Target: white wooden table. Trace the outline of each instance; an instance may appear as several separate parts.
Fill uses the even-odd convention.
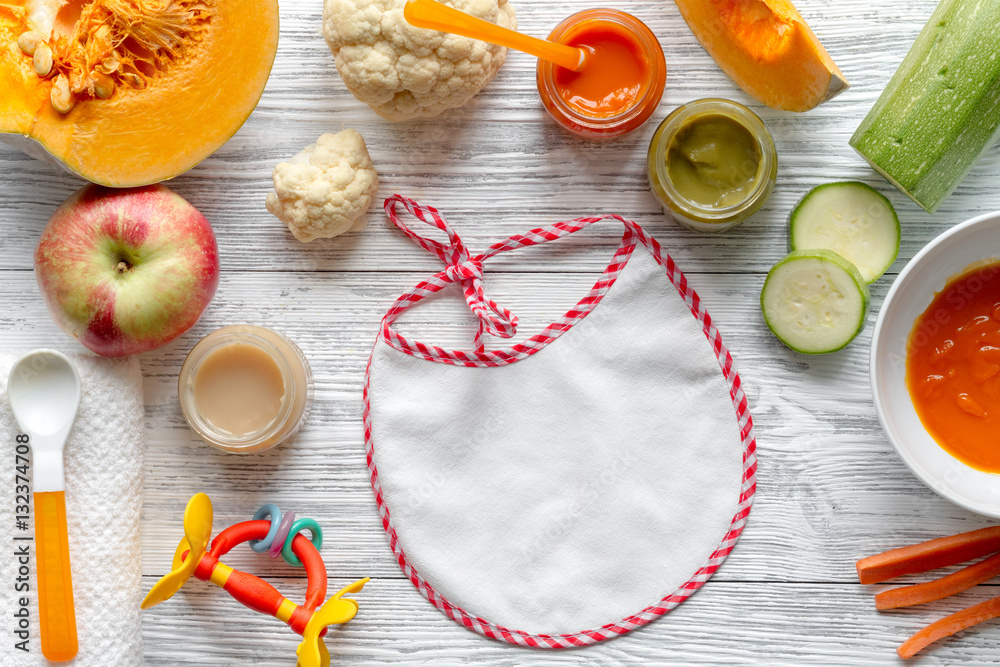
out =
[[[334,664],[677,664],[891,664],[895,646],[923,624],[1000,592],[988,584],[948,601],[897,613],[876,613],[870,588],[857,585],[853,562],[871,552],[990,524],[934,495],[907,471],[883,436],[872,406],[867,367],[870,327],[846,351],[812,359],[788,351],[769,334],[759,314],[758,292],[768,268],[786,252],[785,217],[807,189],[830,180],[861,179],[890,196],[904,225],[901,258],[874,288],[873,317],[898,269],[933,236],[972,215],[1000,208],[1000,149],[994,148],[935,216],[926,215],[873,173],[846,143],[933,10],[934,0],[800,0],[798,6],[854,86],[846,94],[810,113],[795,115],[762,108],[734,86],[698,45],[670,0],[601,0],[646,20],[664,44],[669,70],[666,96],[654,119],[632,136],[606,147],[576,140],[548,121],[537,99],[532,58],[512,53],[497,79],[468,105],[439,119],[394,125],[383,121],[346,91],[320,34],[320,0],[283,0],[279,55],[262,103],[240,133],[212,158],[170,185],[208,215],[217,233],[224,267],[218,297],[195,328],[175,342],[143,357],[148,440],[143,531],[143,567],[147,588],[168,569],[186,499],[196,491],[208,492],[216,505],[216,530],[244,519],[266,501],[321,521],[333,589],[362,576],[372,576],[356,619],[330,636]],[[720,573],[687,603],[645,629],[595,647],[562,653],[523,650],[491,641],[458,627],[427,603],[397,569],[381,529],[364,462],[360,398],[364,366],[381,316],[396,295],[441,266],[390,226],[376,205],[365,232],[301,245],[263,207],[273,166],[322,134],[350,126],[364,134],[381,177],[380,199],[397,191],[440,207],[473,250],[530,227],[592,213],[617,212],[636,220],[662,241],[702,295],[738,362],[758,428],[759,486],[748,529]],[[317,384],[312,418],[296,440],[270,452],[245,458],[219,454],[202,444],[184,424],[176,399],[176,378],[184,355],[200,337],[218,327],[241,321],[271,326],[295,338],[311,361]],[[665,220],[647,186],[644,163],[647,143],[656,123],[679,104],[707,96],[725,96],[752,105],[772,131],[780,156],[779,183],[768,205],[752,220],[723,236],[696,234]],[[75,345],[50,322],[31,273],[33,247],[52,210],[82,183],[4,146],[0,156],[0,348]],[[147,665],[293,664],[297,638],[277,622],[244,609],[213,587],[194,584],[143,618]],[[578,242],[575,251],[536,250],[533,273],[496,261],[488,277],[490,295],[519,315],[528,332],[559,315],[588,289],[611,253],[614,231],[606,231],[603,243]],[[1000,628],[993,623],[935,648],[918,664],[984,664],[1000,660]],[[592,0],[514,0],[522,30],[542,37],[567,14],[593,6]],[[292,598],[303,596],[305,580],[243,548],[230,564],[265,576]]]

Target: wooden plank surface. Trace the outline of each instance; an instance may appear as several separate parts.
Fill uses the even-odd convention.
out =
[[[853,560],[884,548],[990,524],[934,495],[910,474],[883,437],[872,406],[867,369],[870,328],[845,351],[817,359],[793,354],[771,337],[760,317],[757,298],[766,270],[785,253],[785,217],[797,199],[815,184],[848,177],[867,181],[891,197],[904,224],[901,258],[872,292],[877,309],[895,272],[934,235],[975,214],[1000,208],[1000,149],[994,147],[937,215],[927,215],[876,176],[846,142],[885,84],[934,7],[934,1],[799,0],[799,8],[854,85],[846,94],[808,114],[794,115],[761,108],[733,85],[696,43],[671,1],[608,0],[647,21],[664,44],[669,70],[667,94],[653,121],[632,136],[611,145],[593,145],[574,139],[548,121],[538,103],[531,58],[513,53],[499,75],[470,105],[438,119],[390,125],[346,92],[319,32],[319,0],[284,0],[279,55],[264,99],[246,126],[219,153],[170,185],[206,213],[220,238],[224,275],[217,298],[196,328],[167,347],[141,357],[146,391],[148,444],[143,532],[143,569],[148,586],[169,567],[184,504],[193,491],[208,491],[216,506],[216,527],[244,519],[265,501],[317,518],[326,530],[324,553],[337,583],[371,575],[359,617],[330,641],[335,664],[656,664],[877,665],[895,662],[894,646],[922,624],[991,595],[992,585],[912,612],[877,614],[871,598],[876,589],[855,584]],[[597,647],[560,654],[521,650],[491,642],[458,627],[430,606],[402,576],[385,543],[364,466],[360,397],[365,362],[381,316],[394,297],[440,265],[393,229],[375,206],[364,232],[302,246],[263,207],[273,165],[323,133],[353,126],[365,136],[381,177],[380,198],[399,191],[440,207],[473,250],[533,226],[596,212],[617,212],[639,221],[669,249],[705,300],[739,364],[758,429],[760,485],[750,523],[736,550],[711,584],[672,614],[640,632]],[[187,351],[207,331],[236,322],[260,323],[286,332],[305,350],[316,377],[316,401],[310,421],[295,440],[273,451],[245,458],[220,455],[201,444],[185,425],[176,402],[176,375]],[[644,151],[656,123],[678,104],[709,95],[750,103],[772,130],[780,155],[779,185],[762,213],[726,235],[697,235],[663,218],[645,182]],[[33,245],[50,214],[81,183],[57,170],[0,146],[0,345],[6,350],[45,345],[73,348],[47,316],[31,272]],[[143,618],[148,665],[293,664],[295,639],[288,630],[198,583]],[[610,226],[591,235],[487,265],[489,295],[519,315],[524,333],[535,331],[581,297],[607,262],[619,231]],[[938,648],[919,664],[990,664],[1000,648],[1000,628],[986,626]],[[567,14],[593,5],[584,1],[514,0],[522,30],[542,37]],[[282,590],[303,590],[304,582],[269,560],[238,552],[230,564],[269,577]],[[469,317],[454,310],[413,325],[439,341],[468,331]]]

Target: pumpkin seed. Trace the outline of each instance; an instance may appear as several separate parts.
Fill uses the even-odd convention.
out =
[[[95,71],[100,73],[109,75],[115,73],[120,67],[121,62],[117,54],[113,52],[112,54],[105,58],[104,58],[102,62],[95,66]]]
[[[37,31],[28,31],[18,36],[17,44],[24,54],[30,56],[34,55],[38,45],[46,41],[45,35]]]
[[[59,114],[67,114],[72,110],[77,100],[71,91],[68,78],[63,74],[59,74],[55,80],[50,95],[50,99],[53,107]]]
[[[35,72],[41,77],[46,77],[51,73],[53,65],[53,56],[51,48],[44,42],[39,42],[36,47],[33,56],[33,67]]]
[[[113,50],[112,37],[111,28],[106,24],[102,24],[92,36],[88,40],[88,49],[96,53],[106,53]]]
[[[105,74],[96,71],[93,76],[94,88],[94,93],[98,98],[107,99],[112,96],[115,90],[115,82],[113,78]]]
[[[131,87],[138,90],[145,88],[145,82],[139,75],[129,72],[121,74],[121,79]]]

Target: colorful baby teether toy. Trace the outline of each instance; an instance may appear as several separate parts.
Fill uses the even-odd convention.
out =
[[[273,503],[261,507],[252,520],[233,525],[217,535],[208,552],[214,512],[209,497],[202,492],[192,497],[186,508],[183,522],[185,535],[176,550],[171,571],[155,584],[140,607],[147,609],[171,598],[192,575],[204,581],[210,581],[225,590],[240,603],[256,611],[274,616],[291,627],[303,640],[297,649],[298,667],[329,667],[330,655],[322,639],[329,625],[346,623],[356,615],[359,606],[356,601],[342,595],[359,592],[370,579],[364,578],[342,589],[317,610],[327,592],[327,574],[325,565],[318,551],[322,544],[322,532],[317,522],[311,519],[295,519],[294,512],[283,515]],[[234,569],[220,562],[220,558],[241,542],[249,542],[252,549],[259,553],[269,552],[273,558],[280,553],[290,565],[305,568],[308,580],[305,605],[296,605],[260,578]],[[298,533],[307,529],[312,533],[312,541]]]

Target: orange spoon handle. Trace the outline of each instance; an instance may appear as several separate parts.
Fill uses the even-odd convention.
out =
[[[410,0],[404,7],[404,17],[412,26],[461,35],[518,50],[577,72],[583,67],[586,52],[582,49],[532,37],[475,17],[433,0]]]
[[[52,492],[39,492],[34,494],[35,516],[35,535],[40,617],[40,636],[43,655],[50,661],[58,662],[71,660],[78,653],[78,644],[71,574],[64,491]]]

